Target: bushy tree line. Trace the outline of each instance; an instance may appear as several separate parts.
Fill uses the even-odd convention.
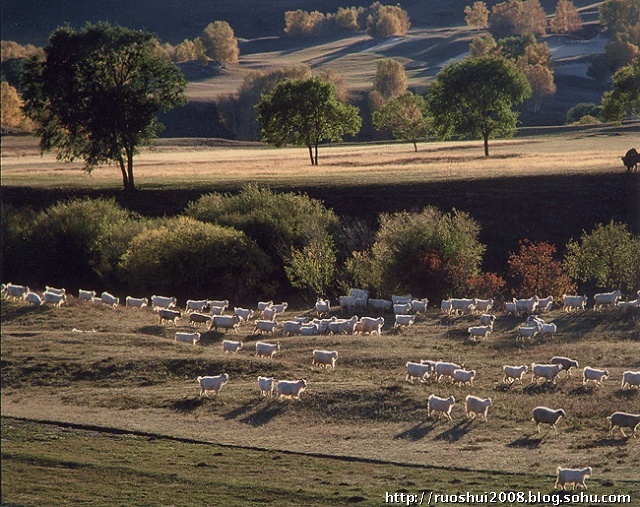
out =
[[[337,12],[324,14],[318,11],[307,12],[302,10],[290,11],[285,12],[285,33],[292,37],[304,37],[320,35],[331,33],[341,33],[348,34],[363,30],[374,39],[403,35],[407,33],[411,24],[407,12],[398,5],[383,5],[379,2],[375,2],[367,9],[360,7],[339,8]]]
[[[108,199],[75,199],[58,203],[38,213],[2,205],[2,230],[3,280],[40,286],[49,285],[101,290],[138,295],[163,293],[186,297],[216,297],[251,302],[263,297],[288,296],[298,290],[312,301],[317,295],[335,296],[354,286],[370,289],[372,296],[387,297],[394,293],[410,293],[436,300],[450,296],[508,298],[535,294],[543,296],[575,292],[577,281],[605,291],[619,288],[626,294],[633,294],[640,286],[640,237],[631,234],[623,223],[601,224],[567,245],[563,259],[552,244],[522,240],[517,251],[510,253],[504,275],[482,272],[482,262],[485,246],[479,242],[480,225],[468,214],[454,210],[446,213],[431,206],[415,212],[382,213],[379,217],[377,231],[365,224],[340,219],[320,201],[301,194],[276,192],[250,184],[236,194],[210,193],[191,203],[180,217],[150,219],[130,212]]]

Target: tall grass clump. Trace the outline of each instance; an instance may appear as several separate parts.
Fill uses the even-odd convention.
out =
[[[251,183],[243,188],[237,195],[214,193],[203,196],[195,202],[190,203],[185,212],[187,216],[198,220],[236,229],[243,232],[257,244],[268,256],[274,268],[273,281],[285,288],[291,287],[285,268],[291,261],[292,251],[301,251],[313,243],[316,247],[321,244],[332,245],[332,241],[324,241],[331,230],[337,226],[338,219],[334,212],[326,208],[321,201],[309,197],[303,194],[287,193],[278,193]]]
[[[117,282],[116,268],[120,257],[126,250],[130,240],[144,228],[144,220],[122,208],[112,199],[73,199],[55,204],[36,215],[30,223],[26,223],[25,217],[14,213],[9,215],[9,245],[3,245],[3,249],[14,250],[20,253],[20,262],[11,261],[4,275],[39,286],[52,285],[74,288],[81,286],[110,286]]]
[[[230,298],[241,300],[250,296],[269,295],[269,278],[271,267],[267,257],[254,242],[242,232],[229,227],[206,223],[187,217],[177,217],[158,227],[146,229],[134,238],[121,261],[120,266],[130,288],[143,291],[172,294],[177,296]]]
[[[445,213],[433,207],[428,207],[419,212],[402,212],[380,215],[380,226],[374,243],[367,255],[357,251],[353,258],[359,261],[354,263],[360,281],[369,273],[371,284],[382,294],[388,294],[409,292],[419,296],[428,296],[434,300],[445,296],[465,294],[469,289],[469,280],[480,274],[480,266],[485,247],[478,240],[480,226],[467,213],[456,211]]]

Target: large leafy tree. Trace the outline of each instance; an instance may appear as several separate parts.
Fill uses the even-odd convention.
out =
[[[481,137],[484,142],[484,155],[489,156],[488,139],[498,136],[510,137],[515,133],[518,115],[512,107],[531,96],[531,88],[525,75],[510,61],[497,57],[483,57],[481,58],[469,58],[451,63],[444,67],[431,87],[427,99],[428,108],[433,118],[435,132],[439,138],[445,140],[455,135],[463,137]]]
[[[293,80],[281,82],[268,94],[263,96],[257,107],[259,112],[258,120],[262,127],[262,138],[264,142],[280,147],[290,143],[308,148],[312,165],[318,165],[318,145],[323,141],[341,141],[345,135],[354,135],[358,133],[362,122],[356,107],[343,104],[337,100],[335,86],[317,77],[306,80]]]
[[[89,24],[79,31],[68,28],[60,28],[53,32],[45,49],[44,59],[35,57],[26,63],[23,78],[24,109],[28,116],[39,124],[36,133],[43,151],[57,150],[57,158],[63,161],[84,160],[88,171],[100,164],[116,162],[121,170],[124,190],[135,190],[133,160],[138,148],[152,140],[161,126],[156,117],[157,113],[166,111],[185,102],[184,92],[187,81],[175,66],[154,55],[155,41],[151,33],[100,23],[95,25]]]
[[[628,116],[638,115],[640,111],[640,57],[636,57],[631,64],[621,68],[614,74],[612,88],[603,95],[602,104],[602,117],[607,121],[612,121],[619,122]]]
[[[417,152],[417,142],[426,138],[431,128],[431,121],[427,114],[426,102],[424,98],[411,92],[407,92],[399,97],[386,102],[379,111],[373,112],[372,119],[373,124],[377,130],[387,129],[391,131],[395,138],[399,140],[406,140],[413,143],[415,152]]]

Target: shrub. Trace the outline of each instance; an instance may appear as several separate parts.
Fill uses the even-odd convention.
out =
[[[326,19],[325,15],[317,11],[309,12],[299,10],[294,11],[289,11],[285,12],[285,27],[284,31],[290,36],[295,37],[302,37],[316,35],[322,32]]]
[[[237,63],[239,54],[238,42],[232,29],[228,22],[224,21],[215,21],[205,27],[203,34],[199,37],[204,48],[206,55],[213,60],[223,63]]]
[[[576,122],[585,116],[589,116],[598,117],[600,113],[600,107],[593,103],[582,102],[577,104],[568,110],[566,117],[565,123],[568,125],[572,124]]]
[[[396,293],[409,292],[421,295],[428,293],[429,297],[436,299],[447,295],[466,293],[469,288],[468,279],[479,274],[479,267],[485,247],[478,242],[479,226],[468,214],[456,211],[446,214],[433,207],[428,207],[418,213],[401,212],[393,214],[382,214],[375,242],[371,250],[371,270],[372,284],[385,293]]]
[[[503,300],[505,290],[506,282],[502,277],[495,273],[483,273],[478,276],[474,276],[469,279],[469,286],[471,293],[477,297],[485,299],[492,298],[495,300]]]
[[[330,286],[335,281],[336,261],[336,254],[333,240],[330,235],[325,233],[316,238],[312,238],[308,243],[299,249],[292,248],[290,258],[285,265],[285,271],[292,286],[309,292],[314,301],[319,296],[326,296]]]
[[[489,10],[485,2],[479,1],[475,1],[472,6],[466,6],[464,10],[465,16],[465,21],[469,27],[482,28],[487,28],[488,24]]]
[[[244,298],[271,295],[267,284],[270,267],[267,257],[244,233],[231,228],[205,223],[186,217],[179,217],[168,221],[166,225],[148,229],[135,236],[121,261],[121,268],[126,277],[129,287],[138,291],[156,292],[181,296],[225,298],[240,300]]]
[[[633,294],[640,286],[640,238],[629,231],[626,224],[611,221],[608,225],[599,224],[589,233],[583,232],[579,241],[570,241],[567,245],[567,252],[564,259],[564,267],[570,276],[580,281],[593,283],[599,288],[606,290],[619,289]]]
[[[571,294],[575,292],[576,288],[565,271],[561,262],[555,258],[556,247],[546,242],[535,243],[526,239],[519,242],[519,252],[509,254],[508,263],[512,294],[517,297],[530,297],[535,294],[542,298],[551,295],[558,301],[564,293]]]
[[[363,7],[357,8],[356,7],[344,8],[340,7],[334,17],[335,26],[338,32],[353,33],[361,29],[359,18],[365,10]]]
[[[366,33],[373,38],[378,39],[393,36],[399,36],[406,35],[411,25],[409,17],[406,11],[399,6],[387,5],[381,5],[378,1],[370,7],[371,13],[367,18],[366,27]]]
[[[266,188],[261,188],[254,184],[246,185],[238,195],[211,193],[188,205],[185,214],[195,219],[237,229],[248,235],[269,257],[275,269],[274,278],[281,284],[288,285],[288,279],[284,271],[284,266],[292,250],[299,250],[310,244],[310,240],[319,238],[337,223],[337,217],[320,202],[303,194],[285,193],[276,193]]]

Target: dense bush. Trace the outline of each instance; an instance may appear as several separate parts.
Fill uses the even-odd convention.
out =
[[[394,36],[401,36],[406,35],[411,25],[407,12],[398,5],[383,5],[376,1],[370,8],[371,12],[367,18],[366,25],[366,34],[375,39],[379,39]]]
[[[582,102],[577,104],[571,108],[567,111],[565,123],[568,125],[572,124],[576,122],[585,116],[592,116],[597,118],[600,113],[600,106],[593,103]]]
[[[445,296],[466,294],[469,290],[469,280],[479,274],[479,268],[485,248],[478,240],[479,226],[468,214],[456,211],[446,214],[433,207],[428,207],[419,213],[402,212],[391,214],[381,214],[380,219],[380,226],[369,258],[372,283],[382,294],[402,293],[406,292],[437,299]],[[365,261],[368,256],[360,257]]]
[[[285,286],[289,283],[284,268],[292,249],[299,250],[309,245],[312,239],[319,239],[338,222],[336,215],[319,201],[302,194],[286,193],[277,193],[265,188],[252,184],[244,187],[239,194],[234,195],[215,193],[206,195],[189,205],[184,214],[195,219],[237,229],[243,232],[257,243],[262,250],[267,253],[275,269],[274,277],[276,281]]]
[[[135,237],[122,257],[120,265],[130,290],[134,290],[138,293],[153,292],[188,297],[205,297],[230,298],[237,301],[271,294],[268,282],[271,268],[266,255],[242,232],[226,227],[205,223],[185,217],[168,220],[166,225],[145,230]]]

